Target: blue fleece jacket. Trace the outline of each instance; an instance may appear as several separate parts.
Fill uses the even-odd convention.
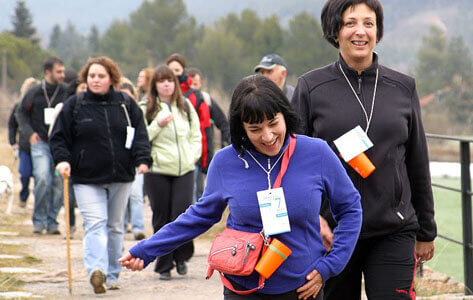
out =
[[[291,228],[291,232],[274,236],[290,248],[293,252],[288,258],[265,283],[265,287],[258,292],[269,294],[284,293],[302,286],[306,281],[306,275],[315,269],[320,273],[324,281],[342,271],[351,256],[360,232],[362,217],[360,197],[339,160],[325,142],[319,139],[298,135],[295,150],[281,185],[284,191]],[[144,260],[146,266],[157,257],[168,253],[180,245],[207,231],[211,226],[220,220],[223,212],[228,204],[230,213],[227,222],[227,227],[248,232],[258,232],[262,230],[262,224],[256,192],[267,189],[267,175],[247,153],[240,159],[237,152],[231,145],[217,152],[209,167],[205,191],[200,201],[196,204],[191,206],[173,222],[168,224],[150,238],[142,241],[129,250],[132,255]],[[330,202],[333,214],[338,223],[334,236],[333,248],[327,255],[320,235],[319,212],[322,195],[326,195]],[[256,271],[248,276],[227,276],[232,280],[249,289],[257,286],[259,275]],[[254,150],[250,150],[263,167],[274,164],[279,156],[268,157]],[[279,172],[281,160],[271,173],[271,183],[273,184]],[[284,151],[288,143],[287,139],[281,151]],[[249,167],[245,168],[245,160]]]

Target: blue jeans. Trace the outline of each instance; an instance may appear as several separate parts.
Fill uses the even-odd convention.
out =
[[[200,166],[197,163],[195,166],[194,174],[194,178],[193,199],[193,204],[197,203],[199,201],[203,194],[204,188],[204,183],[206,176],[201,170]]]
[[[77,203],[83,220],[83,224],[85,233],[83,241],[84,245],[84,264],[89,277],[94,270],[99,269],[107,275],[107,282],[117,282],[121,268],[118,259],[122,256],[124,232],[123,231],[123,218],[132,183],[128,183],[115,183],[94,185],[92,184],[74,184],[73,186]]]
[[[144,178],[143,174],[136,173],[135,178],[132,184],[130,194],[128,201],[128,205],[125,214],[125,225],[128,224],[131,214],[132,232],[135,234],[140,233],[144,233],[144,217],[143,208],[144,204],[143,191],[143,182]]]
[[[30,178],[33,176],[32,171],[32,162],[30,153],[26,152],[27,151],[20,150],[19,153],[19,163],[18,170],[20,174],[20,179],[22,187],[20,191],[20,200],[25,202],[27,199],[29,195],[29,188]]]
[[[40,141],[36,144],[31,146],[31,154],[33,170],[33,175],[35,180],[34,193],[35,199],[33,215],[33,223],[36,229],[37,228],[52,230],[57,229],[58,225],[56,219],[63,202],[62,194],[63,190],[62,178],[58,175],[56,175],[55,168],[51,152],[48,144],[44,141]]]

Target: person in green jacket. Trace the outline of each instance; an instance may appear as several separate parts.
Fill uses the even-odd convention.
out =
[[[198,116],[189,100],[182,95],[177,78],[169,67],[163,65],[156,68],[150,83],[150,91],[147,103],[142,106],[147,124],[147,129],[151,145],[151,152],[153,163],[150,171],[144,178],[145,191],[148,195],[153,213],[152,224],[155,232],[168,223],[174,220],[192,204],[193,190],[193,174],[195,166],[201,155],[202,147],[200,127]],[[162,280],[170,280],[171,272],[175,263],[178,274],[183,275],[187,273],[186,261],[192,257],[194,250],[192,241],[178,248],[169,254],[159,257],[155,266],[155,272],[159,273]]]

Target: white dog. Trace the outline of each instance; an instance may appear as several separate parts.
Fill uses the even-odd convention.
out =
[[[11,214],[13,203],[13,175],[11,171],[8,167],[4,165],[0,165],[0,199],[4,198],[8,199],[8,204],[6,212],[7,214]]]

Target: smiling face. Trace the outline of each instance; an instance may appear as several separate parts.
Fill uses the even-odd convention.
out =
[[[273,119],[269,120],[265,119],[262,123],[256,123],[252,124],[244,122],[243,126],[248,137],[250,141],[256,149],[259,152],[268,156],[273,156],[277,155],[280,151],[283,145],[286,134],[286,125],[283,113],[277,113]]]
[[[338,40],[340,52],[343,58],[348,65],[358,71],[362,71],[370,66],[372,62],[373,51],[376,44],[377,34],[376,17],[376,13],[364,3],[362,3],[347,8],[342,15],[343,24],[338,34]]]
[[[87,79],[87,83],[88,89],[92,92],[96,94],[106,94],[109,90],[112,83],[110,76],[105,67],[99,64],[92,64],[89,68]]]

